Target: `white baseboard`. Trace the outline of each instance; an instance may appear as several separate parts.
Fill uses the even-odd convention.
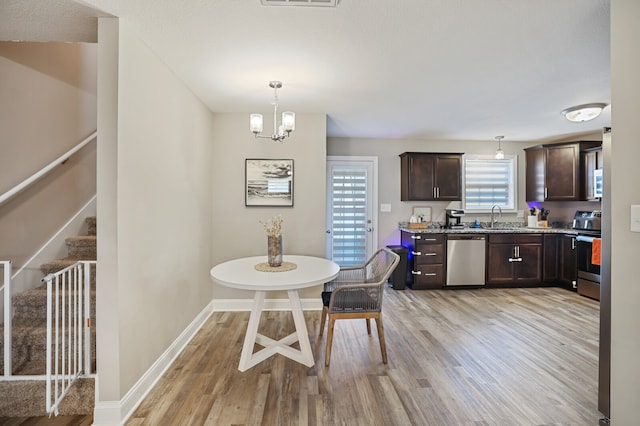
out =
[[[120,401],[99,401],[99,375],[96,380],[96,401],[93,418],[93,425],[100,426],[119,426],[124,424],[170,366],[207,320],[213,311],[213,300],[200,313],[143,375]]]
[[[250,311],[252,310],[253,299],[218,299],[212,301],[214,312]],[[277,311],[290,310],[289,299],[265,299],[263,311]],[[306,299],[301,299],[301,302],[303,310],[322,310],[322,302],[321,298],[308,298]]]

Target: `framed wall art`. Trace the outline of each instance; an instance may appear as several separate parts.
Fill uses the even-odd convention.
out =
[[[293,207],[293,159],[245,159],[245,206],[276,206]]]

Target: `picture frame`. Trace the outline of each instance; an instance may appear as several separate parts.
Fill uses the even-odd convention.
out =
[[[245,159],[245,206],[278,207],[293,207],[294,163],[292,159]]]
[[[412,209],[412,216],[418,218],[419,222],[424,223],[430,223],[432,219],[432,208],[429,206],[414,206]]]

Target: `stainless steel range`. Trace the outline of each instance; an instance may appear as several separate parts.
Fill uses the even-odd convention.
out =
[[[597,210],[593,211],[577,211],[574,216],[572,228],[578,232],[576,239],[577,245],[577,262],[578,274],[577,292],[582,295],[598,300],[600,300],[600,251],[598,247],[600,243],[601,233],[601,211]]]

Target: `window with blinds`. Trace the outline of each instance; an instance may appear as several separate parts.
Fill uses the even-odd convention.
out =
[[[333,168],[331,178],[332,203],[330,212],[332,227],[332,260],[342,266],[349,266],[360,265],[366,261],[367,217],[366,204],[367,174],[366,170],[345,168]]]
[[[517,205],[516,195],[517,191],[516,164],[517,156],[507,156],[503,159],[497,159],[487,156],[470,156],[464,155],[464,175],[463,179],[464,185],[464,194],[463,207],[465,211],[489,211],[493,205],[497,205],[504,211],[516,211]]]

